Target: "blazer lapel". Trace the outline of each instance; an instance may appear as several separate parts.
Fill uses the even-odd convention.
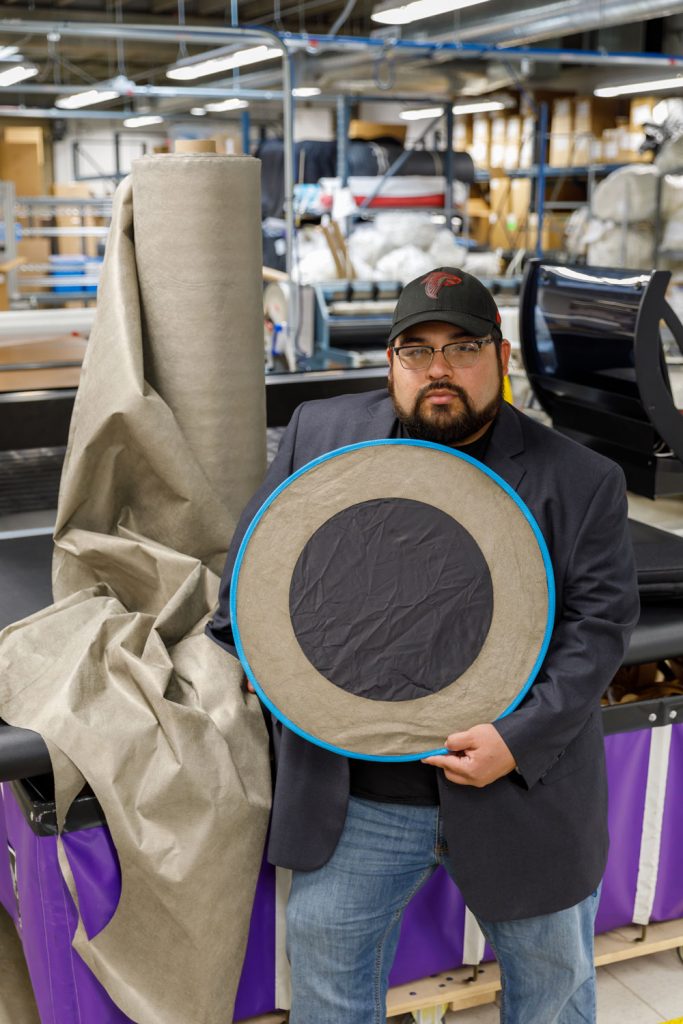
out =
[[[524,441],[519,415],[507,402],[503,402],[495,424],[486,457],[486,465],[499,475],[516,490],[525,474],[526,469],[521,460],[514,458],[524,452]],[[358,424],[358,441],[390,437],[395,429],[396,417],[391,399],[386,394],[369,405],[366,419]]]
[[[502,477],[513,489],[517,490],[526,472],[526,468],[521,460],[515,457],[523,453],[525,448],[520,418],[518,413],[507,402],[503,402],[497,419],[493,428],[493,432],[485,460],[487,466]]]

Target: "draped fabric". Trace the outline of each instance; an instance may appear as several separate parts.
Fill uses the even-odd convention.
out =
[[[123,889],[115,914],[97,935],[87,937],[82,914],[73,945],[123,1012],[139,1024],[224,1024],[231,1019],[267,824],[270,790],[267,735],[256,697],[245,693],[240,664],[204,636],[204,625],[217,600],[218,577],[237,516],[265,470],[265,398],[263,382],[259,166],[252,158],[175,155],[140,159],[117,193],[94,326],[77,395],[60,493],[53,573],[55,604],[0,633],[0,716],[13,725],[33,728],[44,736],[53,759],[59,822],[86,780],[103,808],[120,863]],[[75,898],[73,880],[62,848],[59,863]]]

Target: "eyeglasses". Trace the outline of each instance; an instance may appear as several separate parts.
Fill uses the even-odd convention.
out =
[[[397,354],[400,362],[403,367],[410,370],[423,370],[428,368],[432,363],[435,353],[441,352],[449,366],[456,369],[472,367],[478,361],[482,347],[488,344],[494,343],[494,338],[489,336],[482,338],[448,343],[440,348],[436,348],[430,345],[408,345],[392,347],[391,351]]]

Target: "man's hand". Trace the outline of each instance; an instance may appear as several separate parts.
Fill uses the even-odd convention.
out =
[[[494,726],[490,724],[480,724],[464,732],[452,734],[447,739],[445,744],[449,751],[448,755],[436,755],[423,759],[423,763],[430,764],[443,769],[447,779],[453,783],[481,788],[510,773],[515,767],[515,761],[508,747]]]

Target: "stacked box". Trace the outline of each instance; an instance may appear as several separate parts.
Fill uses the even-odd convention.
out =
[[[507,170],[519,168],[521,141],[521,118],[515,115],[507,118],[504,165]]]
[[[532,115],[525,115],[521,121],[521,139],[519,153],[519,167],[524,169],[532,167],[535,162],[536,118]]]
[[[488,168],[490,164],[491,126],[491,120],[488,114],[475,114],[472,118],[472,141],[470,149],[470,154],[475,165],[475,167],[483,169]]]
[[[453,150],[458,152],[471,152],[472,142],[472,127],[470,115],[454,116],[453,131]]]
[[[490,158],[490,166],[493,168],[501,168],[505,167],[506,148],[507,116],[497,114],[491,118],[491,135]]]
[[[548,151],[548,162],[550,166],[559,167],[570,166],[572,157],[574,124],[572,102],[570,98],[556,99],[552,105],[549,146]]]

